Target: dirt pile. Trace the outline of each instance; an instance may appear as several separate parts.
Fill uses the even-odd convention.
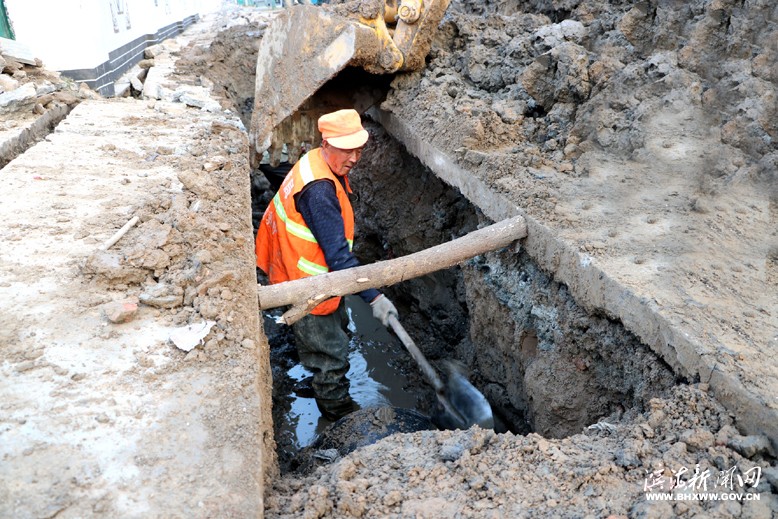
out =
[[[676,387],[667,398],[651,400],[651,410],[634,416],[611,417],[567,439],[549,441],[536,434],[517,436],[475,429],[465,432],[425,432],[397,435],[363,449],[303,478],[287,477],[275,483],[266,500],[266,517],[604,517],[608,516],[657,517],[704,515],[708,517],[770,517],[778,508],[778,496],[770,492],[770,482],[777,484],[775,468],[769,469],[764,444],[755,439],[740,437],[732,426],[730,416],[700,387]],[[676,478],[685,479],[696,473],[698,477],[685,487],[676,485],[675,494],[703,490],[701,474],[705,474],[706,489],[722,491],[726,471],[755,474],[754,467],[762,467],[757,488],[747,487],[746,492],[762,492],[760,501],[674,502],[645,500],[646,489],[670,491]],[[689,475],[674,467],[686,467]]]
[[[538,166],[546,161],[559,166],[593,149],[604,149],[617,156],[627,157],[644,147],[649,116],[658,106],[681,99],[702,107],[711,126],[720,130],[722,143],[735,148],[714,158],[707,173],[715,178],[769,176],[775,172],[777,127],[776,120],[778,76],[773,66],[778,52],[775,6],[767,2],[720,2],[685,3],[644,2],[637,5],[603,2],[565,2],[562,9],[557,2],[460,2],[449,10],[426,67],[415,76],[399,76],[386,107],[408,119],[425,119],[424,127],[440,129],[450,122],[467,122],[458,132],[429,134],[434,143],[453,138],[445,147],[478,151],[499,149],[517,154],[518,166]],[[739,163],[737,149],[745,156]],[[425,105],[427,112],[413,109]]]
[[[550,6],[525,6],[480,3],[449,11],[431,53],[429,66],[415,75],[399,75],[384,106],[424,132],[433,144],[454,152],[464,164],[483,171],[484,178],[495,182],[519,169],[529,170],[528,181],[510,185],[542,199],[547,182],[535,182],[549,167],[571,176],[587,176],[594,152],[606,152],[610,157],[646,163],[653,159],[646,143],[653,114],[672,104],[681,103],[700,107],[703,123],[722,145],[710,150],[699,176],[699,194],[709,194],[743,182],[775,187],[778,129],[776,125],[778,78],[773,67],[765,66],[775,62],[778,36],[770,18],[775,19],[774,7],[765,4],[738,8],[725,2],[665,5],[652,2],[631,6],[612,5],[606,2],[571,3],[565,11],[550,11]],[[535,203],[545,217],[553,217],[553,204]],[[564,182],[564,177],[548,179],[544,180]],[[486,151],[503,157],[485,156]]]

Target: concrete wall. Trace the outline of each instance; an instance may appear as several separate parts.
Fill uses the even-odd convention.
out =
[[[112,82],[141,59],[145,48],[177,34],[201,15],[216,9],[222,4],[223,0],[71,0],[60,2],[54,1],[6,0],[5,4],[18,41],[31,48],[48,69],[56,70],[107,95],[112,95]]]

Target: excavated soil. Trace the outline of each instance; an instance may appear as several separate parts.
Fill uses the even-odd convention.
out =
[[[266,498],[266,517],[599,517],[618,516],[645,517],[697,516],[714,517],[771,517],[776,505],[776,497],[765,490],[760,501],[699,503],[690,500],[674,503],[645,501],[644,484],[648,473],[665,470],[666,466],[684,466],[713,474],[737,466],[752,468],[756,460],[748,460],[725,445],[734,433],[727,413],[700,388],[686,386],[677,388],[664,398],[651,400],[651,411],[623,418],[611,429],[589,430],[563,440],[548,440],[534,433],[524,436],[496,433],[476,428],[466,432],[438,431],[396,435],[362,449],[303,478],[286,478],[276,481]]]

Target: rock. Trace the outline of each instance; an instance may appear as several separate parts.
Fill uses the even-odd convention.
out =
[[[44,349],[40,347],[40,349],[29,350],[24,353],[23,356],[26,360],[34,360],[41,357],[44,353]]]
[[[217,155],[207,160],[203,165],[203,170],[210,172],[223,168],[227,161],[227,159],[221,155]]]
[[[15,90],[19,87],[19,82],[8,75],[4,74],[0,74],[0,90],[4,92],[9,92]]]
[[[182,305],[184,292],[181,287],[159,283],[158,284],[147,286],[139,297],[140,302],[147,305],[159,308],[174,308]]]
[[[218,304],[210,301],[206,301],[201,303],[197,309],[201,316],[206,319],[215,319],[220,316],[221,308]]]
[[[113,323],[122,323],[127,322],[133,319],[137,312],[138,308],[137,302],[131,301],[116,301],[105,304],[101,307],[102,315],[109,321]]]
[[[34,83],[27,83],[16,89],[0,94],[0,109],[29,101],[36,97],[36,91]]]
[[[140,61],[139,61],[137,65],[139,68],[144,69],[149,69],[154,66],[154,60],[152,59],[144,59]]]
[[[136,268],[124,265],[122,258],[118,254],[105,251],[95,251],[87,260],[82,270],[84,274],[89,275],[101,276],[112,282],[128,284],[135,283],[139,283],[145,280],[147,273],[146,269]]]
[[[642,463],[637,454],[637,452],[630,448],[623,448],[617,450],[615,454],[615,462],[618,466],[626,468],[634,468],[642,466]]]
[[[661,425],[662,425],[665,419],[665,413],[660,409],[653,409],[650,413],[647,420],[648,425],[653,429],[657,429]]]
[[[205,88],[210,91],[214,90],[214,84],[215,83],[202,74],[199,78],[200,82],[201,85]]]
[[[216,200],[219,196],[219,191],[216,187],[213,182],[207,174],[202,174],[187,170],[179,172],[178,177],[179,179],[186,188],[198,195],[210,200]]]
[[[210,97],[210,93],[205,87],[199,86],[182,86],[173,93],[173,100],[186,104],[188,106],[196,107],[209,112],[214,112],[221,111],[221,105]]]
[[[18,373],[23,373],[32,370],[35,366],[35,362],[31,360],[27,360],[16,364],[14,370]]]
[[[8,74],[12,74],[17,71],[23,69],[24,65],[16,60],[12,58],[5,56],[5,60],[4,71]]]
[[[56,91],[58,89],[53,85],[47,81],[37,86],[36,87],[36,95],[39,96],[45,95]]]
[[[79,97],[87,99],[92,99],[96,100],[98,99],[102,99],[102,96],[97,92],[93,90],[85,83],[80,83],[78,89]]]
[[[579,99],[585,99],[591,90],[588,67],[589,59],[585,48],[570,42],[564,42],[547,53],[539,56],[521,73],[520,82],[530,96],[547,111],[551,109],[555,102],[574,102]]]
[[[574,43],[566,42],[552,49],[551,53],[556,62],[554,79],[556,84],[554,95],[559,102],[574,102],[588,97],[592,87],[589,82],[588,71],[589,58],[585,48]]]
[[[731,439],[739,434],[736,428],[730,425],[725,425],[716,433],[715,437],[715,441],[717,445],[726,445]]]
[[[29,47],[15,40],[11,40],[6,38],[0,38],[0,51],[6,58],[10,58],[18,62],[34,66],[40,66],[40,61],[35,56]]]
[[[702,214],[706,214],[711,212],[712,207],[710,202],[705,199],[700,197],[693,200],[692,205],[692,210],[698,213]]]
[[[759,454],[761,455],[768,454],[771,449],[769,441],[765,436],[734,436],[727,442],[727,446],[733,449],[745,457],[750,459]]]
[[[499,115],[502,121],[507,124],[514,124],[523,120],[523,115],[527,108],[527,106],[525,102],[517,100],[495,100],[492,105],[493,110]]]
[[[147,269],[154,270],[164,269],[170,265],[170,257],[166,252],[161,249],[154,249],[145,254],[142,258],[142,266]]]
[[[152,59],[161,54],[165,50],[163,46],[158,44],[147,47],[144,51],[144,58],[148,59]]]
[[[71,106],[75,105],[80,101],[78,97],[72,93],[64,91],[60,91],[41,95],[43,96],[38,97],[37,101],[44,106],[46,106],[53,102],[55,102]]]
[[[445,442],[441,447],[439,454],[441,461],[447,462],[455,461],[461,457],[464,451],[463,447],[460,443],[456,442]]]
[[[639,3],[623,16],[619,23],[618,28],[628,41],[634,45],[639,44],[646,34],[647,28],[651,24],[646,20],[649,15],[647,4],[643,3]]]
[[[130,79],[130,83],[133,88],[134,89],[138,92],[142,92],[143,90],[143,82],[137,77],[131,77]]]
[[[547,54],[544,54],[535,59],[533,63],[524,69],[521,75],[521,82],[524,88],[537,103],[544,107],[551,107],[553,103],[553,91],[548,88],[553,83],[553,79],[547,76],[553,72],[551,57]]]
[[[689,451],[692,452],[699,450],[704,450],[713,445],[714,441],[714,436],[712,432],[706,429],[695,429],[693,430],[689,430],[683,431],[680,435],[680,440],[686,444]]]
[[[586,34],[586,29],[581,22],[573,20],[565,20],[559,24],[543,25],[534,33],[534,39],[543,41],[544,45],[548,48],[553,48],[561,44],[565,41],[571,41],[576,43],[580,43]]]

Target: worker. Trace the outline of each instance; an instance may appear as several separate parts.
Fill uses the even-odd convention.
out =
[[[358,266],[359,262],[352,253],[354,234],[354,216],[349,197],[351,192],[347,175],[357,162],[369,137],[356,110],[344,109],[321,116],[317,123],[322,136],[322,144],[301,157],[286,177],[264,214],[256,238],[257,266],[267,274],[271,284]],[[334,421],[358,409],[349,394],[349,382],[345,374],[349,371],[347,321],[343,298],[333,297],[316,306],[311,313],[292,325],[300,362],[313,373],[312,388],[318,407],[324,418]],[[397,317],[397,311],[390,299],[374,288],[358,293],[371,306],[374,317],[386,326],[390,315]]]

